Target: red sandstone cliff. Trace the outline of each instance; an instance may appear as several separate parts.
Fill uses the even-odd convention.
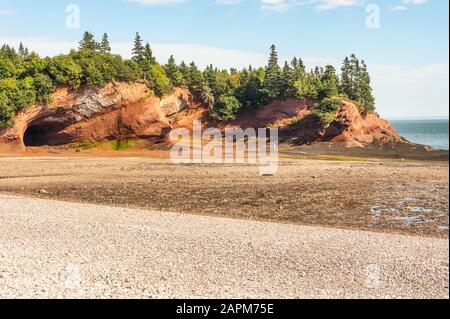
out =
[[[101,89],[90,88],[86,87],[74,92],[62,87],[53,94],[53,102],[47,106],[35,106],[24,111],[17,116],[12,127],[0,131],[0,150],[9,151],[25,150],[27,147],[48,145],[53,146],[89,141],[140,139],[156,142],[166,140],[171,130],[177,127],[191,127],[194,120],[206,118],[207,109],[195,101],[186,89],[176,89],[174,93],[161,99],[157,97],[143,84],[112,83]],[[249,128],[276,127],[280,128],[280,135],[299,145],[326,142],[347,147],[362,147],[375,144],[379,146],[386,144],[407,143],[387,121],[381,119],[376,115],[362,116],[356,106],[348,101],[344,102],[337,118],[330,126],[324,128],[311,114],[311,101],[291,99],[274,102],[266,107],[241,114],[237,120],[224,123],[212,123],[220,128],[233,127]]]

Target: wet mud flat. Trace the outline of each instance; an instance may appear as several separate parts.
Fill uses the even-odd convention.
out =
[[[107,157],[97,158],[43,158],[0,158],[0,193],[69,201],[173,212],[307,225],[315,225],[339,228],[439,237],[448,237],[449,215],[448,211],[449,171],[448,162],[373,160],[340,160],[282,159],[277,173],[273,176],[260,176],[258,166],[223,164],[174,164],[165,159],[132,157],[114,158]]]

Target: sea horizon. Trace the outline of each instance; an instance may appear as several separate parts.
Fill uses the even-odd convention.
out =
[[[449,118],[433,118],[409,118],[390,120],[391,124],[395,127],[399,134],[411,142],[432,147],[438,149],[449,150]]]

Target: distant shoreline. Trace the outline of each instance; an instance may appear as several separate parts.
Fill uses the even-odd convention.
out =
[[[390,117],[386,118],[386,119],[392,122],[409,121],[449,121],[449,117],[428,117],[430,118],[424,117],[420,117],[414,118],[416,117],[395,118],[388,118]]]

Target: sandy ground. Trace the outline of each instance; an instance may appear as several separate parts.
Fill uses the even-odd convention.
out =
[[[157,212],[62,202],[0,195],[0,297],[7,298],[108,298],[238,297],[271,298],[449,298],[448,240],[411,236],[406,236],[272,223]]]
[[[138,158],[45,158],[36,157],[32,158],[0,158],[0,193],[20,195],[76,202],[103,204],[114,206],[215,216],[226,216],[235,218],[321,226],[448,238],[448,211],[449,171],[448,162],[422,162],[382,160],[339,161],[282,159],[277,175],[270,177],[259,176],[257,166],[239,165],[175,165],[164,159]]]

